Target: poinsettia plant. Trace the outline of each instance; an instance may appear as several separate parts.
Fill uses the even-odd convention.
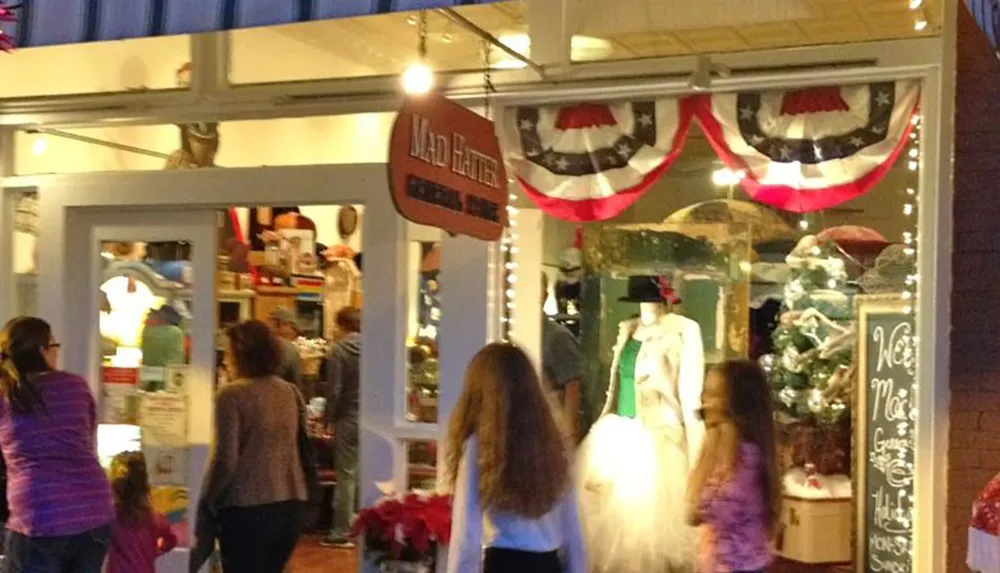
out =
[[[403,494],[386,495],[370,507],[361,509],[352,526],[352,537],[362,539],[370,556],[377,564],[387,560],[420,563],[433,561],[439,546],[450,541],[452,500],[450,495],[416,492]]]

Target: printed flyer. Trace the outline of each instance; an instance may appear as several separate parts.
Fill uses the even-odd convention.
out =
[[[159,393],[144,393],[141,398],[139,410],[139,424],[142,429],[142,439],[144,448],[155,447],[183,448],[187,446],[187,411],[186,396],[161,392]]]

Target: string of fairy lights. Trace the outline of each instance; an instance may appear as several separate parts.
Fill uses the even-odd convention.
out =
[[[921,135],[921,122],[919,114],[915,113],[911,120],[912,127],[909,136],[909,143],[907,153],[907,167],[911,174],[911,184],[907,186],[903,206],[903,214],[907,221],[906,229],[901,236],[904,246],[904,253],[912,267],[905,280],[904,290],[900,293],[906,304],[903,311],[908,314],[913,313],[913,303],[915,298],[918,281],[918,274],[916,270],[917,246],[917,212],[918,194],[916,184],[916,174],[919,169]]]
[[[503,294],[500,298],[501,302],[501,339],[506,342],[510,342],[515,323],[515,312],[516,308],[515,297],[516,293],[515,289],[518,278],[517,271],[518,267],[517,256],[519,249],[517,245],[519,237],[517,216],[519,211],[513,204],[517,199],[517,194],[514,188],[514,180],[510,179],[509,184],[510,194],[507,208],[508,220],[508,225],[501,240],[501,247],[500,245],[503,280],[501,289]]]

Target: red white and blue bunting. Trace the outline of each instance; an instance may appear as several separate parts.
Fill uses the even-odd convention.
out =
[[[696,119],[715,150],[727,167],[742,174],[741,184],[751,199],[785,211],[808,212],[829,208],[865,194],[884,177],[904,148],[919,101],[920,82],[908,80],[851,86],[768,92],[747,92],[609,104],[586,104],[563,107],[519,107],[508,110],[504,120],[505,147],[515,175],[531,199],[546,213],[571,221],[607,220],[628,208],[668,170],[682,150],[691,121]]]
[[[606,220],[624,211],[655,183],[676,159],[683,146],[692,117],[690,110],[680,110],[681,101],[664,99],[659,101],[642,101],[611,104],[583,104],[566,107],[522,107],[509,110],[504,123],[505,149],[514,150],[508,157],[524,190],[543,211],[560,218],[573,221]]]

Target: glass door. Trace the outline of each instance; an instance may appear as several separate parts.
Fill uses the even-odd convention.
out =
[[[66,321],[67,340],[79,341],[79,347],[66,355],[66,369],[87,374],[99,402],[98,454],[105,469],[118,452],[140,450],[145,454],[153,489],[153,504],[169,518],[181,538],[180,549],[161,560],[160,571],[186,571],[187,553],[192,541],[195,510],[212,431],[212,411],[216,364],[215,261],[217,256],[215,211],[205,210],[168,212],[138,211],[110,212],[74,210],[68,211],[66,269],[72,277],[87,277],[72,290],[76,293],[67,306],[73,317]]]

